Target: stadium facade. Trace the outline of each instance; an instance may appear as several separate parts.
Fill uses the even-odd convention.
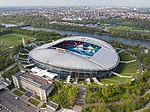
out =
[[[111,75],[111,71],[115,70],[115,69],[119,62],[119,57],[116,51],[112,46],[105,42],[99,39],[87,37],[78,36],[74,36],[72,37],[68,37],[60,39],[54,42],[43,45],[35,48],[29,52],[29,57],[35,64],[37,66],[44,69],[48,69],[51,72],[59,74],[60,76],[65,78],[70,74],[73,78],[77,77],[81,79],[96,77],[99,78],[106,78],[106,77]]]

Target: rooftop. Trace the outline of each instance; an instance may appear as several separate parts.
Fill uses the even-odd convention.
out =
[[[43,89],[45,90],[51,86],[53,82],[50,80],[46,80],[41,77],[38,76],[30,73],[28,72],[26,72],[22,73],[24,72],[19,72],[13,75],[16,77],[25,78],[25,79],[34,83],[38,85]]]
[[[58,77],[58,74],[49,72],[47,70],[43,70],[39,68],[35,67],[31,69],[31,72],[38,76],[39,76],[47,80],[51,80],[55,78],[57,75]]]
[[[60,106],[59,105],[51,101],[50,100],[47,104],[47,105],[56,110],[58,110],[56,109]]]
[[[87,37],[76,36],[72,37],[69,37],[60,39],[54,42],[47,44],[41,46],[36,48],[29,52],[29,56],[36,61],[40,62],[44,64],[50,65],[54,67],[69,69],[82,70],[88,70],[95,71],[108,70],[113,68],[118,65],[119,61],[119,59],[118,55],[116,51],[112,46],[105,42],[101,40],[93,38]],[[71,41],[76,43],[73,44],[86,43],[91,45],[86,48],[82,48],[83,49],[85,49],[85,51],[81,51],[81,46],[84,46],[82,45],[77,45],[77,48],[79,48],[79,51],[75,51],[74,49],[67,49],[63,47],[61,47],[61,49],[59,44],[65,42]],[[93,49],[94,49],[98,49],[92,55],[90,54],[88,57],[89,52],[91,53],[91,51],[93,52]],[[72,46],[74,47],[76,45],[72,45],[71,48]],[[79,52],[81,53],[76,53]],[[89,48],[90,50],[88,50]],[[85,52],[87,53],[84,53]]]

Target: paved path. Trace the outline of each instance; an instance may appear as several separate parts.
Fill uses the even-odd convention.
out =
[[[133,111],[136,112],[142,112],[150,107],[150,101],[144,106],[146,107]]]
[[[76,99],[75,104],[80,106],[85,105],[86,101],[85,100],[86,94],[86,90],[84,85],[78,85],[78,93]]]
[[[134,111],[135,112],[142,112],[150,107],[150,100],[144,107]],[[143,96],[145,96],[145,95],[150,93],[150,89],[146,92],[145,93]]]
[[[16,64],[15,63],[11,65],[4,70],[0,71],[0,75],[4,74],[6,72],[16,66]]]
[[[137,60],[133,60],[129,61],[120,61],[120,63],[125,63],[126,64],[131,63],[136,61]]]
[[[128,78],[132,79],[134,77],[132,76],[126,76],[113,72],[111,73],[119,77],[124,78]]]
[[[122,50],[124,49],[121,49],[118,53],[118,54],[124,51]]]

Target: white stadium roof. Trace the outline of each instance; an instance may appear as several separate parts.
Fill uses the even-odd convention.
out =
[[[115,49],[112,46],[105,42],[101,40],[93,38],[88,37],[74,36],[73,37],[69,37],[60,39],[54,42],[47,44],[41,46],[36,48],[29,52],[29,56],[33,59],[44,64],[46,64],[55,67],[66,69],[84,70],[97,71],[109,70],[112,69],[117,66],[119,62],[119,58],[117,53]],[[81,55],[71,51],[65,49],[65,50],[61,48],[52,48],[52,46],[64,41],[71,41],[77,41],[84,42],[96,45],[100,47],[101,47],[94,55],[90,57]]]

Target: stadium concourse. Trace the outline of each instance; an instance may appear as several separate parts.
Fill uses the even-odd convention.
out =
[[[34,65],[38,67],[49,71],[50,72],[54,73],[59,74],[60,78],[65,78],[69,76],[75,79],[78,78],[83,79],[96,77],[97,78],[106,78],[106,77],[111,75],[111,71],[114,71],[120,60],[118,55],[116,51],[112,46],[105,42],[101,40],[94,38],[78,36],[71,36],[73,37],[68,37],[57,40],[57,41],[39,46],[33,49],[29,52],[29,56],[30,64],[34,62]]]

